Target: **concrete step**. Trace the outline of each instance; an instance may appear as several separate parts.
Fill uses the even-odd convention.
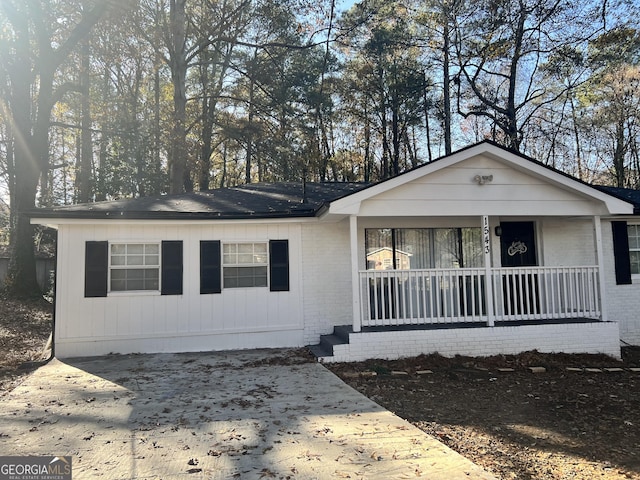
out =
[[[352,332],[353,334],[353,329],[351,325],[345,325],[341,326],[338,326],[334,327],[334,331],[333,334],[344,340],[344,343],[349,343],[349,336]]]
[[[322,346],[318,344],[319,345],[311,345],[307,347],[312,354],[317,358],[329,357],[333,355],[331,352],[325,350]]]
[[[345,326],[340,326],[334,327],[334,331],[333,334],[325,335],[321,335],[319,345],[312,345],[307,348],[318,358],[325,357],[329,357],[334,355],[334,347],[337,345],[349,344],[349,334],[353,332],[352,327],[347,325]]]

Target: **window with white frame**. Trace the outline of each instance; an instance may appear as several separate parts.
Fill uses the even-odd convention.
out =
[[[160,289],[159,281],[160,275],[160,243],[111,243],[110,248],[109,262],[110,282],[110,291],[152,291]]]
[[[640,224],[629,224],[627,226],[629,245],[629,250],[631,273],[633,275],[640,275]]]
[[[466,228],[399,228],[365,229],[365,244],[367,260],[367,269],[379,270],[394,269],[462,268],[479,267],[484,266],[484,261],[481,229],[476,226]]]
[[[267,277],[268,273],[268,245],[265,241],[258,243],[227,243],[223,244],[223,288],[264,287],[268,285]]]

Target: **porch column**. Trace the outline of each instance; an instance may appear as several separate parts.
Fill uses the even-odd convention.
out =
[[[606,309],[605,294],[604,260],[602,241],[602,233],[601,220],[600,216],[594,216],[593,219],[596,256],[596,261],[598,268],[599,289],[601,316],[601,321],[605,322],[608,321],[608,317]]]
[[[482,218],[483,246],[485,269],[485,299],[487,311],[487,325],[493,328],[495,321],[493,298],[493,279],[491,269],[491,232],[488,215],[484,215]]]
[[[350,246],[351,260],[352,282],[352,306],[353,328],[353,332],[361,332],[361,326],[360,290],[359,277],[358,254],[357,216],[356,215],[350,215]]]

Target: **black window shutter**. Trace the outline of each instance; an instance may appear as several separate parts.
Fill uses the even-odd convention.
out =
[[[617,285],[632,284],[628,237],[627,222],[625,221],[612,221],[613,242],[614,252],[614,258],[616,281]]]
[[[269,243],[269,259],[270,281],[270,291],[289,291],[289,269],[288,240],[271,240]]]
[[[104,241],[87,241],[85,245],[85,291],[84,296],[88,298],[95,297],[107,297],[108,261],[108,242]]]
[[[200,241],[200,294],[210,294],[221,293],[221,246],[220,241]]]
[[[162,282],[161,295],[181,295],[183,292],[183,245],[182,241],[162,241],[162,269],[161,278]]]

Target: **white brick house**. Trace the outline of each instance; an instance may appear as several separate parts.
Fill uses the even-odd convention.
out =
[[[204,192],[36,210],[31,222],[58,228],[58,247],[55,352],[60,357],[139,352],[166,352],[316,345],[313,350],[323,361],[341,361],[380,357],[391,358],[426,353],[485,355],[529,350],[620,354],[620,341],[640,344],[640,268],[640,219],[635,192],[592,187],[535,161],[485,141],[380,183],[258,184]]]

